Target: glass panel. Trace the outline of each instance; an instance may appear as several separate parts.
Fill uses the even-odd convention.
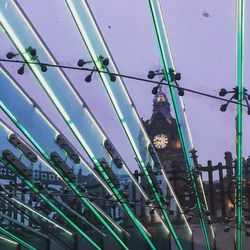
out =
[[[114,83],[110,78],[110,74],[100,73],[101,79],[109,96],[134,151],[142,170],[146,176],[146,180],[149,184],[150,189],[153,194],[150,198],[153,199],[157,199],[155,205],[161,208],[160,211],[174,238],[179,248],[182,248],[178,238],[179,237],[183,243],[183,247],[188,242],[189,247],[191,247],[190,241],[191,243],[192,234],[178,203],[165,174],[164,175],[163,170],[158,170],[154,167],[154,163],[149,151],[150,142],[132,101],[121,78],[116,75],[116,80]],[[98,58],[100,55],[109,60],[108,70],[113,73],[118,74],[119,72],[105,43],[101,33],[90,11],[90,8],[85,1],[69,1],[67,3],[83,39],[96,66],[99,70],[104,71],[103,65],[98,62]],[[161,183],[160,185],[164,196],[173,196],[170,208],[168,209],[176,208],[177,212],[170,218],[164,207],[163,199],[158,194],[159,190],[151,180],[155,177],[150,176],[150,170],[149,166],[152,166],[156,180]],[[171,220],[183,225],[185,233],[180,233],[177,235],[173,226]]]
[[[139,186],[124,163],[122,167],[116,166],[116,165],[107,151],[103,146],[103,142],[108,139],[99,126],[82,100],[74,90],[66,77],[60,69],[56,68],[50,68],[46,73],[41,73],[39,65],[29,64],[29,66],[59,111],[90,157],[113,191],[128,215],[132,219],[132,223],[127,220],[123,221],[132,226],[134,223],[143,237],[153,249],[155,248],[150,239],[147,230],[141,224],[133,214],[132,210],[124,198],[128,189],[128,186],[134,187],[138,195],[138,199],[143,200],[143,205],[147,199],[146,195]],[[2,12],[1,21],[3,25],[13,42],[20,52],[24,51],[24,49],[30,46],[36,49],[39,55],[39,60],[45,62],[55,64],[55,61],[40,38],[36,35],[29,25],[31,25],[20,15],[22,15],[16,5],[11,3],[6,10]],[[100,163],[104,158],[120,181],[119,191],[110,181],[108,176],[105,172],[103,167]],[[164,224],[162,224],[161,219],[157,213],[155,213],[157,219],[161,222],[160,226],[167,232],[167,230]],[[26,60],[30,60],[30,56],[24,53],[23,56]],[[132,197],[128,197],[128,201],[134,202]],[[145,209],[147,217],[149,217],[148,209]],[[22,23],[25,24],[20,26],[15,25],[17,23]],[[121,183],[121,177],[125,181]],[[15,16],[15,20],[13,19],[13,15]],[[26,29],[23,33],[22,29]]]

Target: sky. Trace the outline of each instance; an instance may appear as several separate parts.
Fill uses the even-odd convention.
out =
[[[166,21],[170,42],[177,71],[181,72],[182,76],[180,83],[183,87],[192,89],[218,96],[220,88],[232,89],[235,85],[235,1],[229,0],[205,0],[201,1],[193,0],[161,0],[164,17]],[[160,56],[147,1],[143,0],[88,0],[89,4],[117,65],[119,70],[123,74],[146,78],[148,71],[161,68]],[[194,143],[198,152],[199,163],[206,165],[207,160],[211,160],[215,163],[223,162],[224,152],[231,151],[234,155],[235,133],[234,124],[235,106],[231,103],[226,113],[222,113],[219,109],[223,102],[186,92],[184,98],[189,122]],[[17,0],[20,4],[60,64],[75,66],[79,58],[88,59],[88,54],[64,0]],[[66,72],[113,143],[131,168],[136,164],[132,151],[98,77],[94,76],[92,83],[83,82],[87,73],[69,70]],[[4,64],[24,88],[29,93],[56,124],[70,139],[79,150],[80,146],[53,107],[28,69],[23,76],[16,75],[18,65],[10,64]],[[123,79],[139,113],[145,120],[151,117],[153,97],[151,93],[153,85],[133,80]],[[250,3],[246,0],[245,43],[245,87],[250,90],[250,74],[248,69],[250,65],[250,12]],[[250,156],[250,122],[250,118],[244,109],[244,157]],[[4,32],[0,32],[0,58],[5,58],[6,52],[15,50]],[[209,13],[210,17],[202,16],[203,9]],[[1,111],[0,116],[7,120]]]

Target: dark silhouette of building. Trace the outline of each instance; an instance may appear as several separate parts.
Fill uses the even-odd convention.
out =
[[[187,177],[185,170],[185,161],[181,146],[176,120],[172,117],[171,113],[170,104],[166,95],[159,87],[158,93],[154,96],[153,103],[153,111],[150,119],[143,121],[144,126],[153,145],[159,157],[163,167],[169,178],[174,188],[177,195],[180,198],[183,188],[186,185]],[[183,206],[185,202],[184,195],[183,198],[179,201],[183,200]]]

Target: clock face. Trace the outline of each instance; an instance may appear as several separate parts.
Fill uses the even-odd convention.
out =
[[[163,149],[166,148],[167,144],[168,146],[168,137],[164,134],[158,134],[160,135],[156,135],[153,139],[153,143],[155,147],[155,148],[159,149]]]

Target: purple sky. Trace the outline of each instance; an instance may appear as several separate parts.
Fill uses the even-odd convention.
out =
[[[223,86],[229,89],[235,86],[235,1],[221,0],[200,1],[194,0],[162,0],[164,14],[167,24],[172,49],[177,70],[182,73],[181,83],[184,87],[194,89],[216,95]],[[160,68],[160,58],[148,7],[147,1],[143,0],[115,0],[90,0],[89,3],[121,73],[142,77],[146,77],[148,70]],[[209,158],[215,162],[222,161],[224,151],[228,150],[234,152],[234,105],[231,105],[226,113],[219,112],[219,108],[222,102],[192,94],[186,92],[184,99],[195,145],[198,151],[200,163],[204,164]],[[68,65],[75,65],[79,58],[89,59],[88,54],[66,6],[64,0],[19,0],[19,2],[60,63]],[[89,84],[84,82],[85,73],[75,71],[67,71],[71,79],[108,135],[131,167],[136,164],[123,132],[100,83],[97,77]],[[15,75],[22,85],[42,107],[60,128],[75,141],[61,119],[40,89],[31,73],[27,71],[23,77]],[[152,85],[145,83],[123,79],[134,101],[139,113],[145,120],[151,116],[153,97],[151,93]],[[250,24],[250,14],[246,13],[245,84],[250,91],[249,85],[250,75],[248,69],[250,62]],[[244,156],[250,155],[250,143],[249,139],[250,131],[250,118],[245,111],[244,126]],[[1,31],[0,36],[1,45],[0,58],[5,57],[6,52],[14,49],[5,34]],[[206,18],[202,16],[202,10],[208,11],[212,17]],[[13,74],[18,67],[17,65],[7,66]],[[246,10],[250,10],[250,4],[247,0]],[[99,108],[105,109],[105,113]]]

